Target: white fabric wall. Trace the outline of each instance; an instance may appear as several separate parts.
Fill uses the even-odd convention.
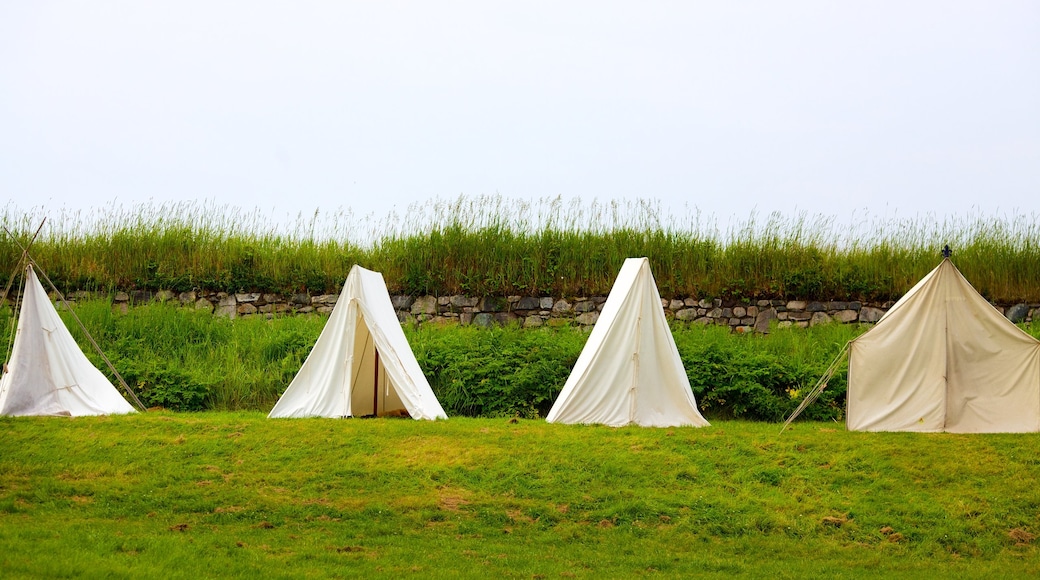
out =
[[[106,377],[85,356],[59,316],[31,266],[26,269],[27,279],[11,359],[8,363],[9,372],[0,379],[0,415],[53,415],[78,416],[131,413],[135,411]]]
[[[944,261],[912,289],[870,331],[853,341],[850,348],[847,426],[851,430],[884,431],[1013,432],[1040,431],[1040,343],[1008,321],[975,291],[948,259]]]
[[[322,416],[327,417],[365,416],[372,413],[375,375],[375,349],[379,352],[380,414],[403,408],[415,419],[447,418],[412,352],[398,320],[381,274],[354,266],[348,276],[342,292],[324,329],[303,365],[269,415],[273,418]]]
[[[566,383],[547,417],[547,421],[565,423],[593,423],[617,426],[632,424],[657,427],[680,426],[705,426],[709,423],[700,415],[684,368],[665,317],[658,290],[646,258],[631,258],[626,260],[612,288],[598,320]]]

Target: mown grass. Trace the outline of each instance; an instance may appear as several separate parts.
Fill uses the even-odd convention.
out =
[[[161,414],[82,419],[0,417],[0,566],[6,578],[91,576],[174,577],[622,577],[877,577],[1028,577],[1040,572],[1035,534],[1040,533],[1040,463],[1033,452],[1040,435],[851,434],[830,423],[803,423],[779,436],[775,425],[721,420],[709,428],[653,429],[549,425],[542,421],[456,418],[433,423],[402,420],[268,420],[258,413]]]
[[[354,263],[383,272],[391,291],[410,294],[539,295],[606,295],[625,257],[648,256],[664,297],[850,299],[881,301],[897,298],[938,263],[941,246],[951,244],[958,266],[984,296],[999,303],[1040,302],[1040,226],[1035,215],[893,218],[852,215],[847,221],[824,215],[750,215],[744,223],[721,232],[715,221],[692,210],[686,215],[665,214],[655,202],[644,200],[604,203],[556,198],[527,203],[494,196],[437,200],[409,207],[404,215],[357,217],[344,209],[298,216],[287,226],[258,211],[191,203],[136,205],[125,210],[114,205],[84,213],[5,207],[0,221],[26,240],[43,217],[50,218],[34,247],[34,256],[63,290],[151,289],[292,292],[336,292]],[[7,237],[0,245],[0,276],[9,276],[20,253]]]

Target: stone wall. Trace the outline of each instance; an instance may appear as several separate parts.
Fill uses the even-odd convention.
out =
[[[494,325],[517,324],[526,327],[576,325],[589,328],[597,321],[606,300],[605,296],[579,297],[473,297],[464,295],[415,297],[398,295],[390,297],[401,323],[463,324],[485,327]],[[844,301],[762,300],[750,301],[687,298],[683,299],[662,299],[667,318],[693,324],[726,325],[736,332],[767,332],[773,320],[781,327],[792,326],[807,327],[825,323],[875,323],[892,306],[891,302],[881,304]],[[153,292],[116,293],[113,299],[113,307],[125,312],[131,305],[155,301],[166,301],[228,317],[265,316],[331,312],[338,298],[336,294],[311,295],[307,294],[282,295],[254,293],[194,292],[177,293],[161,291]],[[1034,315],[1040,315],[1040,304],[1017,304],[1009,306],[996,305],[997,309],[1014,322],[1031,322]],[[78,292],[69,297],[72,301],[92,297],[90,293]]]

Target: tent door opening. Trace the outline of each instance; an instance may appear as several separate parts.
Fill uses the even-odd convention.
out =
[[[390,376],[386,373],[385,358],[377,349],[369,328],[363,317],[359,315],[355,327],[353,366],[351,373],[355,378],[351,396],[352,416],[409,416]]]

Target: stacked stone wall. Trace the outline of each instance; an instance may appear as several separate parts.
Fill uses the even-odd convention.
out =
[[[597,322],[606,300],[606,296],[572,297],[532,297],[528,296],[478,297],[462,295],[440,296],[420,296],[394,295],[391,300],[400,322],[418,324],[455,324],[485,327],[512,324],[530,328],[544,326],[577,326],[590,328]],[[690,324],[729,326],[734,332],[767,332],[773,322],[782,327],[792,326],[807,327],[828,323],[876,323],[893,304],[850,301],[764,300],[748,301],[692,298],[661,299],[667,318]],[[140,292],[119,292],[112,296],[113,308],[125,312],[134,305],[156,301],[168,302],[230,318],[257,316],[272,317],[276,316],[331,312],[338,298],[336,294],[313,295],[305,293],[286,295],[255,293],[196,292],[173,293],[168,291]],[[1012,322],[1031,322],[1034,316],[1040,316],[1040,304],[993,305]],[[76,291],[68,297],[71,301],[108,296]]]

